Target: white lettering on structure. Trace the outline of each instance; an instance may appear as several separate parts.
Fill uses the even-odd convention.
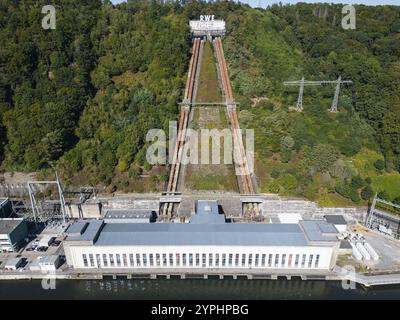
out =
[[[215,15],[200,15],[200,21],[214,21],[215,17]]]

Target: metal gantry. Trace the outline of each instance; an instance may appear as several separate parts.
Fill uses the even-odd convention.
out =
[[[296,111],[303,111],[303,104],[304,86],[319,86],[325,84],[336,84],[336,88],[334,98],[331,107],[331,112],[337,112],[340,92],[341,86],[343,84],[350,84],[354,82],[347,80],[342,80],[341,75],[337,80],[331,81],[325,81],[327,80],[319,81],[313,81],[305,80],[304,77],[300,80],[294,81],[285,81],[283,84],[286,86],[290,86],[294,85],[299,86],[299,94],[296,106]]]
[[[58,195],[60,204],[60,208],[62,215],[63,222],[65,225],[66,220],[65,201],[62,187],[57,172],[56,175],[56,180],[54,181],[28,181],[27,184],[32,210],[34,220],[36,223],[41,216],[42,216],[43,210],[41,210],[37,202],[35,195],[35,190],[34,186],[41,185],[56,185],[57,187]]]
[[[370,228],[372,227],[375,209],[376,204],[377,202],[385,204],[391,206],[395,208],[400,209],[400,205],[398,205],[380,198],[376,195],[378,194],[376,192],[375,195],[369,211],[366,217],[365,224],[366,226]]]

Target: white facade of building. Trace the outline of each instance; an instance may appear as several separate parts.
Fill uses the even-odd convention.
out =
[[[322,220],[303,220],[296,224],[263,224],[227,223],[224,216],[218,213],[218,203],[213,201],[200,200],[196,203],[195,212],[189,223],[150,223],[144,224],[128,223],[104,223],[101,219],[87,222],[83,221],[71,226],[67,231],[68,236],[64,242],[64,249],[68,265],[78,269],[173,269],[192,270],[207,269],[258,269],[329,270],[334,266],[340,243],[337,238],[337,231],[332,224]]]
[[[298,223],[301,219],[302,221],[302,217],[300,214],[282,213],[283,214],[278,214],[278,218],[280,221],[280,223],[287,223],[291,224],[294,223]]]
[[[183,246],[175,247],[153,246],[130,247],[124,246],[102,247],[94,246],[74,246],[69,248],[69,263],[75,268],[150,268],[180,268],[184,269],[191,268],[197,269],[202,268],[239,268],[275,269],[279,268],[298,269],[330,269],[333,265],[334,247],[319,247],[315,246],[297,247],[265,247],[231,246],[205,247]]]
[[[347,229],[347,225],[340,225],[336,224],[334,225],[339,232],[345,232]]]
[[[47,272],[56,271],[60,265],[61,263],[60,256],[56,255],[52,255],[48,256],[38,257],[30,263],[29,268],[32,271],[40,271]]]
[[[205,35],[219,36],[224,35],[226,30],[226,25],[225,21],[221,20],[207,20],[209,21],[201,20],[191,20],[189,24],[190,24],[190,28],[193,35],[198,36],[207,36]]]
[[[0,234],[0,250],[3,251],[12,251],[12,244],[10,242],[8,234]]]

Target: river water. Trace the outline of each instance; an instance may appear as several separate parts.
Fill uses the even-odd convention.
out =
[[[188,280],[173,279],[145,280],[135,279],[131,280],[121,279],[111,280],[56,280],[55,289],[43,290],[41,281],[0,281],[0,299],[122,299],[137,300],[158,299],[162,300],[167,299],[177,300],[192,299],[208,300],[219,299],[325,299],[400,299],[400,286],[388,286],[365,289],[359,286],[355,289],[343,290],[341,282],[325,281],[277,280],[223,280],[215,279],[202,280],[198,279]]]

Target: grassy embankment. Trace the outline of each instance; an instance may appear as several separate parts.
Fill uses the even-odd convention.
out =
[[[216,190],[237,191],[237,182],[233,166],[221,164],[220,165],[207,164],[203,165],[188,165],[185,180],[186,188],[194,190]],[[222,101],[222,96],[219,87],[214,55],[210,42],[206,42],[204,47],[202,64],[200,74],[198,91],[197,92],[196,102],[210,103]],[[224,107],[216,106],[199,106],[194,109],[193,121],[189,126],[194,129],[220,129],[228,128],[228,125]],[[221,150],[223,150],[223,139],[221,139]],[[221,160],[223,162],[223,152],[220,152]]]

